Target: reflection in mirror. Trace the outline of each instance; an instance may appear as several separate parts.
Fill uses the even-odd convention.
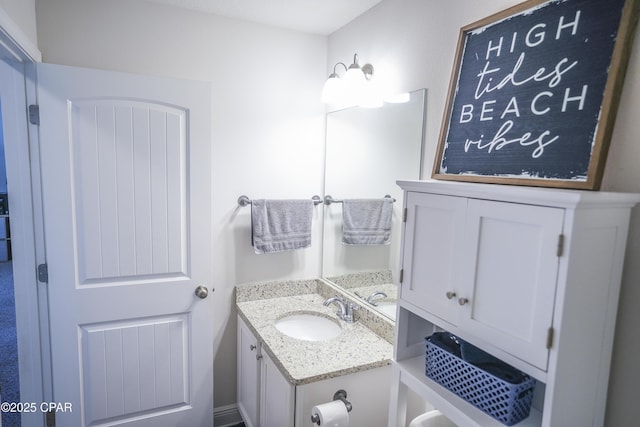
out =
[[[342,245],[342,203],[325,204],[323,242],[323,276],[337,286],[363,300],[383,314],[395,317],[396,284],[399,265],[400,237],[402,222],[403,194],[395,181],[401,179],[420,179],[424,136],[424,122],[426,103],[426,89],[411,92],[409,102],[398,104],[385,104],[382,108],[372,109],[357,107],[327,113],[325,179],[325,195],[339,200],[365,198],[381,198],[388,194],[395,199],[393,206],[391,241],[386,245]]]

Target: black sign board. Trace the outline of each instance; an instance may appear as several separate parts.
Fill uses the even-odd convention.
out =
[[[557,187],[595,189],[599,188],[627,61],[629,46],[638,16],[638,0],[531,0],[461,29],[456,62],[454,67],[433,174],[433,178]]]

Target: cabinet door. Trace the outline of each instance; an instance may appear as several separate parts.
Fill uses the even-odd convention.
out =
[[[261,398],[260,413],[261,427],[294,427],[294,396],[295,388],[290,385],[267,354],[263,352],[263,362],[261,370]]]
[[[237,361],[237,384],[238,406],[242,417],[247,427],[258,427],[258,416],[260,368],[260,360],[258,357],[258,341],[243,321],[238,316]]]
[[[459,302],[462,306],[461,328],[541,369],[546,370],[548,356],[547,337],[552,321],[558,266],[558,246],[563,225],[564,209],[469,199],[467,217],[465,258],[462,263],[462,291]]]
[[[407,196],[407,219],[403,252],[403,280],[401,286],[401,298],[406,301],[455,325],[460,311],[456,297],[460,291],[456,287],[458,270],[455,265],[463,244],[466,206],[468,202],[466,198],[409,192]]]

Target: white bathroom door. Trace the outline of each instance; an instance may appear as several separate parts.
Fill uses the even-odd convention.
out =
[[[211,89],[209,83],[172,80],[44,64],[37,64],[40,121],[41,174],[47,262],[53,393],[57,406],[56,426],[91,426],[95,425],[212,427],[213,423],[213,327],[211,209]]]

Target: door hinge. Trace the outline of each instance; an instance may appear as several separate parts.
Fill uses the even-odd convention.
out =
[[[560,257],[563,255],[564,246],[564,242],[565,238],[564,234],[560,234],[558,237],[557,256]]]
[[[39,264],[37,268],[38,281],[42,283],[48,283],[48,265],[45,263],[41,264]]]
[[[34,125],[40,125],[40,120],[39,105],[35,104],[32,104],[28,106],[28,108],[29,122]]]
[[[399,283],[403,283],[404,273],[404,269],[401,269],[399,275]]]
[[[403,222],[406,223],[408,214],[408,210],[405,206],[403,213]]]
[[[56,419],[54,410],[50,410],[46,412],[46,417],[45,415],[46,421],[46,427],[55,427],[56,425]]]
[[[553,327],[549,327],[547,333],[546,348],[549,349],[553,348],[552,347],[554,335],[554,331]]]

